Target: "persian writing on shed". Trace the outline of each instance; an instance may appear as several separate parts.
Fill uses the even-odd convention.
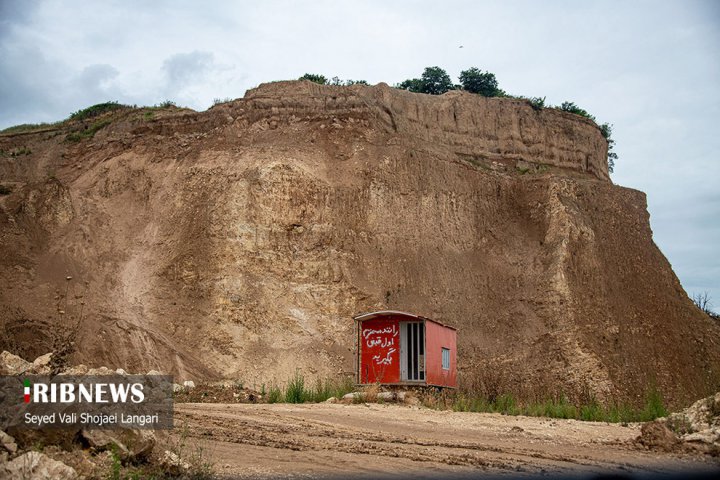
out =
[[[392,354],[398,350],[395,347],[398,334],[397,325],[391,325],[383,328],[375,329],[368,328],[363,330],[362,334],[365,340],[367,347],[377,353],[372,356],[372,360],[379,365],[391,365],[393,358]]]

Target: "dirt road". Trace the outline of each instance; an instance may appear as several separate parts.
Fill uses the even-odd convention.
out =
[[[581,474],[607,472],[630,474],[662,473],[696,470],[718,470],[719,461],[708,457],[651,452],[637,447],[631,441],[639,435],[639,425],[620,425],[563,420],[430,410],[423,408],[384,404],[349,405],[337,404],[262,404],[176,404],[176,427],[186,426],[187,441],[201,444],[214,463],[217,474],[243,478],[310,478],[327,476],[392,477],[412,474],[414,478],[427,478],[439,475],[509,474],[517,476],[547,473]]]

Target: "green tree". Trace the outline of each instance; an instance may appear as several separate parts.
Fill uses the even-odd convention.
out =
[[[485,72],[475,67],[473,67],[461,72],[459,78],[462,89],[472,93],[479,94],[486,97],[492,97],[501,96],[502,92],[498,87],[498,83],[494,74],[489,72]]]
[[[439,67],[426,67],[420,79],[408,79],[395,86],[395,87],[417,93],[423,93],[435,95],[439,95],[455,88],[453,83],[446,71]]]
[[[420,80],[424,91],[423,93],[426,93],[434,95],[439,95],[453,89],[454,87],[452,80],[445,70],[444,70],[439,67],[435,66],[425,68]]]
[[[306,80],[323,85],[327,84],[328,82],[327,78],[324,75],[307,73],[298,78],[300,79],[298,80]]]

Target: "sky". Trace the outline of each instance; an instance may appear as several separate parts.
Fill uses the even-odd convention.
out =
[[[246,90],[268,81],[297,78],[306,72],[392,84],[420,75],[426,66],[441,66],[456,80],[461,71],[472,66],[495,73],[501,88],[514,95],[546,97],[546,103],[557,105],[569,99],[596,116],[599,122],[611,122],[618,156],[612,182],[646,192],[654,237],[690,296],[707,291],[716,311],[720,311],[720,49],[720,0],[591,1],[401,1],[381,0],[243,1],[174,1],[0,0],[0,128],[23,123],[53,122],[89,105],[111,100],[127,104],[152,105],[167,100],[202,111],[217,99],[240,98]]]

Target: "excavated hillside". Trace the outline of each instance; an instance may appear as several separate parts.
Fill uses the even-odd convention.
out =
[[[606,163],[607,144],[596,125],[584,118],[554,109],[536,110],[526,101],[450,92],[438,97],[400,91],[386,86],[325,87],[306,82],[276,82],[249,91],[244,98],[199,113],[182,109],[122,109],[82,123],[68,122],[39,131],[0,136],[0,184],[11,192],[0,197],[0,311],[4,335],[0,347],[31,359],[53,348],[53,339],[79,321],[78,349],[72,361],[139,371],[153,368],[185,378],[231,378],[258,385],[286,379],[297,367],[308,376],[327,377],[353,371],[353,315],[372,309],[399,309],[430,317],[458,328],[459,362],[463,378],[522,395],[556,394],[636,401],[654,384],[671,404],[687,404],[720,388],[720,328],[691,303],[652,237],[644,193],[610,183]]]

